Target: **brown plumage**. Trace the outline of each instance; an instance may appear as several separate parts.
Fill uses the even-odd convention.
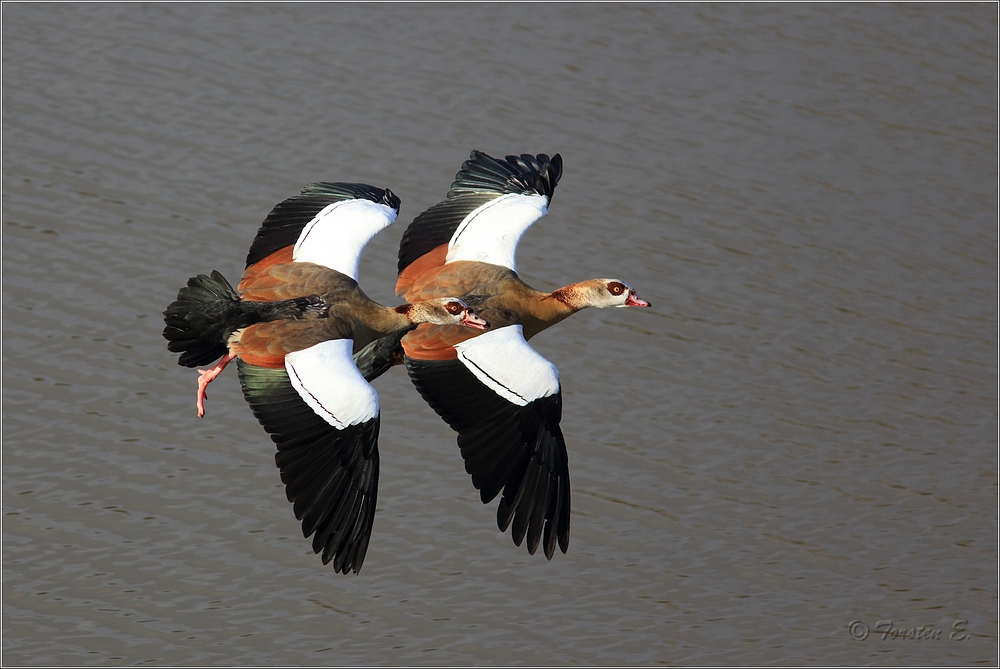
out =
[[[420,304],[406,304],[392,308],[378,304],[366,295],[355,280],[335,270],[310,262],[297,262],[270,264],[265,260],[247,269],[239,285],[242,298],[248,301],[271,302],[306,297],[318,297],[329,309],[323,319],[283,320],[255,324],[233,333],[228,343],[230,351],[248,362],[264,366],[280,366],[284,356],[291,352],[305,349],[330,339],[351,338],[355,352],[373,341],[418,323],[462,323],[463,319],[448,311],[449,307],[468,313],[467,307],[458,300],[441,295],[419,300]],[[475,324],[475,318],[465,324]]]
[[[445,264],[432,264],[446,256],[439,247],[419,259],[401,273],[396,293],[409,301],[420,301],[448,295],[459,295],[495,328],[520,323],[526,340],[586,307],[629,306],[648,306],[625,283],[612,279],[593,279],[568,285],[549,293],[536,290],[522,281],[513,269],[497,265],[473,261],[456,261]],[[433,356],[427,359],[442,359],[450,354],[442,350],[431,354],[431,350],[452,346],[479,333],[456,331],[447,334],[448,328],[421,326],[404,338],[402,344],[406,353],[412,357]],[[421,272],[410,270],[415,264]]]
[[[282,303],[304,299],[323,305],[323,310],[304,312],[293,317],[265,320],[232,330],[226,341],[228,351],[212,369],[199,371],[198,414],[203,417],[207,386],[237,357],[249,364],[267,368],[282,368],[287,354],[308,349],[328,340],[352,339],[354,353],[378,339],[422,323],[457,326],[461,331],[467,328],[485,329],[488,325],[460,299],[442,296],[396,307],[386,307],[369,298],[354,279],[328,267],[308,262],[270,263],[265,260],[248,268],[240,283],[240,305],[245,307]]]

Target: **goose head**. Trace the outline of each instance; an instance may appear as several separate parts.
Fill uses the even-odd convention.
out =
[[[462,299],[451,297],[443,297],[400,306],[402,307],[396,308],[406,315],[410,323],[430,323],[440,325],[448,325],[457,324],[481,330],[489,329],[489,323],[480,317]]]
[[[638,297],[634,289],[622,281],[616,279],[602,278],[596,278],[567,286],[554,293],[558,298],[572,307],[578,309],[589,307],[651,307],[650,303]]]

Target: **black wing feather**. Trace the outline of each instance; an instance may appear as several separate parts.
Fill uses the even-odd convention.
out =
[[[354,363],[366,381],[370,382],[377,378],[397,364],[402,364],[403,352],[401,340],[413,327],[409,327],[373,341],[353,355]]]
[[[466,467],[485,504],[491,502],[502,489],[503,493],[497,512],[498,528],[504,532],[513,522],[512,537],[518,547],[527,534],[529,553],[534,554],[541,539],[546,557],[552,559],[557,540],[563,554],[568,548],[570,525],[570,496],[568,456],[559,424],[561,416],[561,393],[538,399],[524,406],[511,403],[484,385],[458,360],[436,361],[418,360],[406,356],[404,360],[411,379],[423,398],[459,434],[458,441]]]
[[[314,533],[313,550],[321,553],[324,565],[334,560],[335,572],[360,571],[371,534],[376,505],[379,462],[377,443],[380,423],[377,415],[369,421],[339,429],[329,424],[309,408],[292,385],[285,370],[259,367],[237,359],[240,379],[244,395],[254,414],[277,446],[275,460],[297,519],[302,520],[303,535],[307,538]]]

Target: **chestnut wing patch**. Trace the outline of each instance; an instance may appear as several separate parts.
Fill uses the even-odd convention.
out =
[[[286,355],[307,349],[332,339],[350,336],[350,325],[336,318],[318,320],[286,320],[272,321],[254,324],[241,331],[239,339],[231,343],[230,349],[242,358],[254,365],[285,367],[284,359]]]
[[[402,346],[404,354],[415,359],[432,360],[453,359],[457,357],[456,345],[466,340],[477,336],[481,332],[469,328],[457,325],[438,325],[423,323],[402,338]]]

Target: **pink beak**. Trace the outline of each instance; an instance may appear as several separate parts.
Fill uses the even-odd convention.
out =
[[[642,307],[651,307],[650,303],[638,297],[634,290],[630,289],[629,294],[625,302],[625,306]]]
[[[461,322],[462,325],[482,330],[485,330],[489,328],[489,323],[469,310],[465,314]]]

